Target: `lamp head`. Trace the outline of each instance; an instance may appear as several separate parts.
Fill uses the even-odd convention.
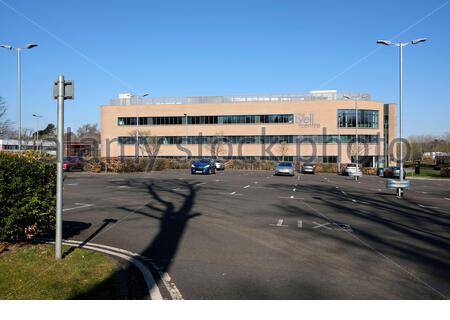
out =
[[[27,49],[30,49],[38,46],[38,44],[32,43],[28,44],[27,45],[25,48]]]
[[[1,48],[6,48],[4,49],[12,50],[13,47],[10,45],[0,45]]]
[[[414,45],[419,43],[427,41],[427,39],[425,38],[417,38],[419,39],[412,40],[411,43],[412,44]]]
[[[387,40],[377,40],[376,44],[377,42],[377,44],[390,45],[392,44],[392,42]]]

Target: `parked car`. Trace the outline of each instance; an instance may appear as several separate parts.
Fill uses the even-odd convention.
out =
[[[214,163],[216,170],[225,170],[225,166],[224,161],[220,159],[216,159],[215,161],[214,159]]]
[[[83,171],[86,164],[86,162],[83,158],[76,156],[67,156],[69,157],[65,157],[63,163],[63,171],[68,172],[66,171],[71,171],[75,169],[77,169]]]
[[[311,163],[306,163],[305,165],[304,163],[301,169],[301,171],[303,174],[308,173],[315,174],[315,165]]]
[[[349,164],[348,164],[344,167],[343,168],[341,173],[344,175],[348,176],[353,174],[357,172],[357,164],[355,163],[351,163]],[[362,175],[362,169],[360,165],[358,166],[358,170]]]
[[[191,166],[191,174],[201,173],[202,174],[215,174],[216,172],[216,167],[213,160],[207,159],[202,159],[195,161]]]
[[[294,176],[295,174],[295,169],[293,163],[289,162],[282,162],[278,164],[275,169],[275,175],[287,175]]]
[[[385,168],[383,173],[385,178],[400,178],[400,167],[396,166],[390,166],[392,167]],[[406,176],[406,172],[407,171],[403,170],[403,178],[407,177]]]

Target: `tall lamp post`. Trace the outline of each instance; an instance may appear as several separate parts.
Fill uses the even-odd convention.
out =
[[[428,39],[425,38],[419,38],[414,40],[406,42],[393,42],[386,40],[378,40],[376,44],[380,44],[388,46],[395,46],[399,47],[399,96],[400,128],[400,173],[399,182],[395,183],[388,181],[388,188],[393,188],[397,189],[397,196],[402,198],[404,189],[409,189],[410,185],[409,181],[406,182],[404,179],[403,146],[403,86],[403,47],[411,44],[415,45],[419,43],[424,42]]]
[[[21,121],[21,52],[22,50],[31,49],[38,46],[38,45],[34,43],[31,43],[22,48],[20,47],[14,48],[13,46],[9,45],[0,45],[0,47],[9,50],[13,50],[13,49],[17,51],[17,85],[18,95],[17,99],[18,119],[18,150],[21,151],[22,140],[21,138],[22,134],[21,132],[22,128]]]
[[[36,118],[36,148],[38,152],[39,150],[39,118],[42,118],[42,116],[34,114],[31,115]],[[41,152],[42,150],[42,143],[41,145]]]
[[[140,151],[139,134],[139,128],[138,130],[139,124],[139,115],[138,108],[136,105],[136,142],[138,154],[138,160],[140,157]],[[130,100],[131,103],[132,98],[139,98],[137,99],[143,98],[149,95],[149,93],[146,93],[142,95],[131,95]]]
[[[359,144],[358,129],[359,125],[358,108],[358,100],[362,100],[367,98],[368,96],[367,95],[363,95],[358,98],[359,97],[352,97],[347,95],[343,95],[344,98],[349,100],[353,100],[355,104],[355,124],[356,144],[356,171],[354,175],[356,182],[361,174],[361,173],[359,169]]]

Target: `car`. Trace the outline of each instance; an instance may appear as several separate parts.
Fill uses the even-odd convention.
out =
[[[214,159],[214,163],[216,170],[225,170],[225,166],[224,161],[220,159],[216,159],[215,161]]]
[[[68,172],[66,171],[71,171],[75,169],[77,169],[83,171],[86,164],[86,162],[82,157],[74,156],[67,156],[69,157],[65,157],[63,163],[63,171]]]
[[[344,167],[343,168],[341,173],[344,175],[348,176],[353,175],[358,171],[361,176],[362,173],[362,169],[360,165],[359,166],[355,163],[351,163],[349,164],[348,164]]]
[[[315,165],[311,163],[306,163],[305,165],[304,163],[301,169],[301,173],[305,174],[306,173],[316,174],[315,173]]]
[[[383,173],[384,177],[389,178],[400,178],[400,167],[396,166],[390,166],[392,167],[385,168]],[[404,180],[406,176],[406,173],[404,169],[403,171],[403,176]]]
[[[293,176],[295,175],[294,170],[295,172],[295,168],[292,162],[280,162],[275,168],[275,175],[286,175]]]
[[[216,167],[213,161],[209,159],[201,159],[192,163],[191,168],[191,174],[201,173],[202,174],[215,174],[216,172]]]

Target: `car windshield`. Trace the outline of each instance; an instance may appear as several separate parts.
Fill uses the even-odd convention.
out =
[[[218,163],[223,163],[223,160],[214,160]]]
[[[279,164],[279,166],[284,167],[292,167],[292,163],[288,162],[283,162]]]
[[[210,162],[209,159],[202,159],[198,161],[204,163],[209,163]]]

